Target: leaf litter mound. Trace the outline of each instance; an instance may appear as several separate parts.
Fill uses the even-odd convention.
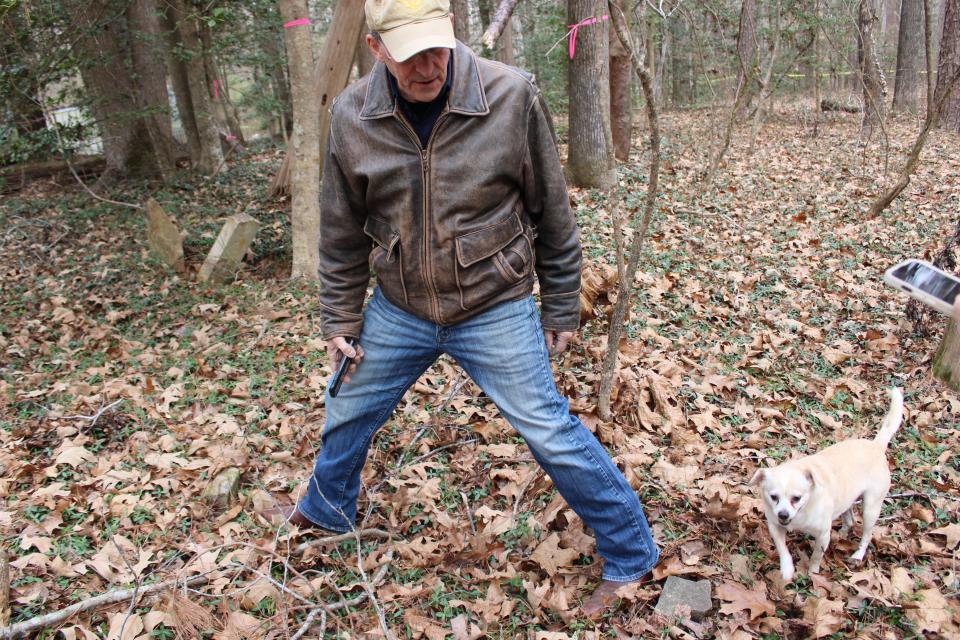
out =
[[[627,590],[621,608],[598,622],[583,620],[576,607],[601,574],[592,538],[485,396],[446,358],[418,381],[373,443],[364,472],[357,536],[331,540],[273,526],[262,513],[276,502],[294,502],[310,474],[323,420],[326,365],[314,286],[286,280],[290,228],[282,204],[265,199],[266,179],[278,164],[279,150],[250,151],[224,175],[151,192],[187,232],[188,274],[166,272],[147,253],[142,216],[93,202],[73,185],[40,184],[1,204],[0,354],[0,527],[10,567],[10,622],[20,622],[111,590],[179,579],[178,588],[78,614],[58,625],[65,638],[287,638],[309,629],[347,637],[394,634],[409,637],[626,637],[668,633],[675,637],[947,637],[958,632],[958,422],[960,398],[928,375],[942,329],[917,333],[903,311],[907,302],[878,279],[885,268],[905,257],[934,255],[953,232],[960,202],[956,137],[932,135],[918,173],[900,200],[874,220],[862,213],[913,138],[913,122],[895,121],[888,140],[856,145],[856,117],[831,116],[814,139],[800,111],[786,106],[761,128],[752,154],[745,133],[735,142],[712,190],[698,194],[695,175],[707,162],[712,117],[704,111],[666,117],[663,193],[638,276],[639,285],[620,356],[612,422],[596,417],[596,396],[616,273],[609,203],[595,191],[571,190],[583,233],[590,318],[569,351],[555,361],[557,382],[574,410],[605,445],[640,496],[663,553],[655,578],[675,575],[712,582],[715,610],[700,623],[652,614],[660,586]],[[783,585],[759,499],[746,483],[757,469],[850,437],[872,437],[887,406],[886,389],[895,383],[906,391],[907,418],[889,451],[894,484],[864,564],[847,563],[859,539],[834,535],[819,576],[804,575],[809,539],[790,538],[801,577]],[[253,213],[263,225],[241,279],[220,287],[201,285],[192,278],[224,217],[242,209]],[[642,207],[647,158],[639,150],[622,170],[622,209]],[[219,506],[201,497],[214,476],[232,466],[241,472],[238,495]],[[130,185],[123,198],[142,202],[149,185]]]

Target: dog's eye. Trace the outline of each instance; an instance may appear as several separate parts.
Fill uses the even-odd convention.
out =
[[[770,496],[770,500],[773,502],[777,502],[779,498],[776,494],[771,494]]]
[[[791,502],[792,504],[796,504],[801,500],[801,496],[794,496],[791,498]]]

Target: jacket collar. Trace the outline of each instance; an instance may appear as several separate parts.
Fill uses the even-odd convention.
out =
[[[462,43],[458,41],[453,53],[453,76],[448,98],[448,108],[450,112],[473,116],[486,115],[489,111],[476,57],[474,53]],[[390,89],[386,65],[378,62],[371,71],[363,106],[360,115],[361,120],[380,118],[394,115],[397,109],[396,101]]]

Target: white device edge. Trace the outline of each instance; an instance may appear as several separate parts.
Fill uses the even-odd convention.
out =
[[[953,310],[951,306],[941,299],[916,288],[910,284],[893,276],[893,271],[908,263],[919,263],[943,275],[949,279],[957,280],[957,278],[936,267],[927,261],[911,258],[900,262],[890,267],[883,275],[883,280],[889,285],[905,293],[941,313],[948,316],[953,316]]]

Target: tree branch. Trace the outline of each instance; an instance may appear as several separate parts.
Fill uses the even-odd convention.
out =
[[[489,26],[483,35],[481,39],[482,44],[488,49],[493,49],[494,45],[501,35],[512,14],[515,7],[519,0],[501,0],[490,22]]]
[[[56,625],[79,613],[104,606],[113,604],[127,600],[137,595],[141,597],[166,590],[182,583],[188,586],[207,582],[208,578],[203,575],[197,575],[183,581],[179,578],[132,589],[113,590],[95,597],[90,598],[60,610],[36,617],[26,621],[5,627],[0,628],[0,640],[22,638],[46,628]]]

